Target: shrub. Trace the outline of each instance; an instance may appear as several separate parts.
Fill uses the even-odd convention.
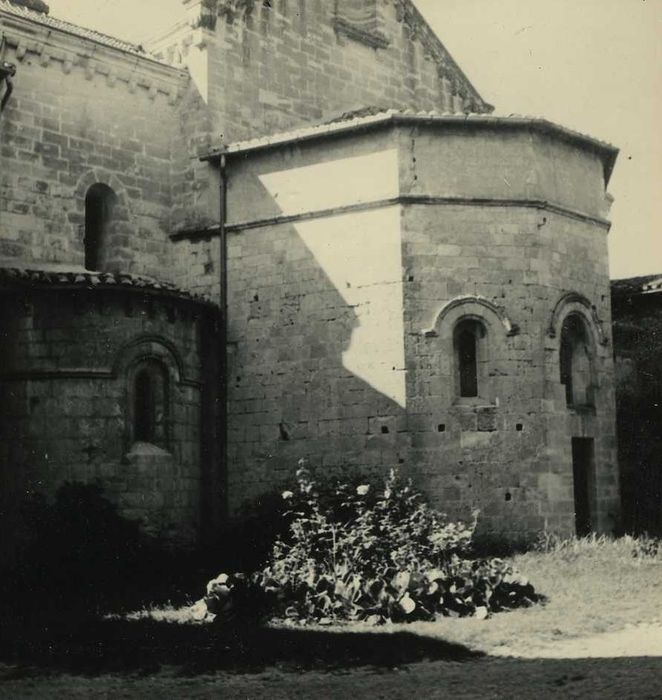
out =
[[[220,552],[222,559],[220,563],[229,570],[244,571],[254,571],[264,566],[270,555],[274,540],[288,531],[288,521],[285,513],[289,509],[278,493],[270,493],[243,503],[240,517],[225,528],[215,545],[214,549]],[[213,563],[216,568],[220,564],[216,558]],[[265,533],[270,534],[265,538]]]
[[[173,562],[180,558],[142,531],[139,522],[122,517],[113,503],[107,499],[99,485],[67,481],[58,490],[54,499],[49,500],[40,494],[33,494],[22,508],[26,536],[13,571],[9,572],[7,585],[13,590],[13,595],[29,597],[31,607],[79,606],[87,608],[131,605],[140,601],[144,592],[171,594],[175,583]]]
[[[252,579],[271,598],[274,612],[298,622],[328,623],[338,620],[365,620],[373,622],[431,619],[437,614],[458,616],[471,615],[486,617],[491,611],[531,604],[536,598],[533,587],[501,559],[470,560],[468,555],[476,520],[470,525],[448,522],[444,516],[430,508],[411,484],[392,471],[382,489],[364,483],[357,487],[340,483],[321,491],[304,467],[298,470],[296,488],[281,495],[288,504],[289,533],[275,542],[268,564]]]

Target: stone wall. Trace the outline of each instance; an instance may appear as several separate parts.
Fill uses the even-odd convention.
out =
[[[610,314],[605,183],[606,161],[591,144],[570,143],[566,133],[551,134],[544,124],[438,122],[431,126],[413,117],[403,128],[373,127],[369,134],[351,132],[228,155],[229,418],[228,463],[232,513],[237,512],[242,498],[282,486],[302,457],[323,472],[383,473],[395,465],[413,477],[438,507],[454,516],[466,517],[478,507],[482,533],[522,540],[545,528],[569,535],[576,530],[572,440],[591,440],[590,527],[599,532],[612,531],[620,517],[615,444],[613,369],[609,336]],[[594,399],[591,406],[567,406],[560,370],[560,338],[565,317],[580,316],[590,336]],[[454,328],[463,318],[479,319],[486,329],[479,395],[471,400],[457,396]],[[564,177],[547,177],[551,166]]]
[[[281,0],[269,3],[222,0],[212,3],[188,0],[188,21],[152,46],[159,55],[187,66],[207,111],[191,111],[187,117],[187,132],[181,136],[186,149],[175,189],[175,232],[217,224],[217,192],[205,169],[189,158],[195,153],[203,154],[212,147],[334,118],[342,114],[371,107],[452,112],[487,112],[493,108],[484,102],[409,0],[378,0],[364,4],[376,22],[365,25],[355,13],[343,10],[342,4],[325,0]]]
[[[466,514],[481,507],[484,528],[515,538],[544,529],[573,533],[574,513],[571,438],[593,438],[596,473],[595,530],[610,531],[618,521],[618,477],[615,448],[613,369],[608,333],[610,317],[606,211],[603,165],[599,157],[545,134],[507,128],[500,129],[421,130],[413,141],[408,135],[402,141],[403,189],[409,199],[403,214],[403,233],[409,426],[412,434],[411,464],[437,503],[445,509]],[[580,312],[594,334],[595,404],[590,410],[567,408],[560,377],[560,324],[564,313]],[[480,319],[487,327],[487,353],[483,390],[477,399],[460,399],[455,382],[453,328],[463,316]],[[563,177],[548,176],[563,171]]]
[[[167,235],[170,225],[171,203],[171,145],[179,139],[178,98],[189,81],[185,73],[138,54],[93,43],[90,39],[34,24],[24,18],[3,16],[2,32],[7,46],[2,58],[17,65],[14,90],[0,121],[1,160],[0,173],[0,259],[20,260],[38,268],[40,263],[61,263],[80,266],[84,262],[85,194],[92,184],[103,183],[113,189],[119,200],[114,213],[109,270],[168,276],[170,260]]]
[[[391,135],[382,132],[370,139],[348,138],[321,148],[292,147],[230,162],[228,182],[228,350],[228,474],[231,513],[237,514],[243,500],[290,483],[300,458],[326,473],[385,472],[405,458],[404,390],[400,242],[400,217],[398,206],[339,213],[308,221],[307,212],[376,202],[398,195],[398,158]]]
[[[485,111],[487,107],[443,49],[419,16],[415,17],[409,3],[381,0],[374,5],[379,27],[375,32],[361,32],[361,25],[353,24],[351,15],[336,12],[336,3],[317,0],[307,1],[256,3],[219,2],[220,15],[211,40],[209,55],[209,103],[213,117],[213,131],[223,134],[223,140],[228,142],[283,130],[304,123],[315,122],[346,111],[373,105],[388,108],[447,111]]]
[[[613,282],[612,293],[614,316],[614,345],[616,368],[616,387],[619,460],[621,471],[621,484],[625,525],[629,531],[660,536],[662,532],[662,437],[660,429],[662,422],[662,311],[660,292],[643,293],[644,282],[650,282],[651,278],[622,280]]]
[[[27,494],[37,491],[51,496],[63,481],[101,481],[107,495],[117,502],[124,516],[142,519],[149,531],[173,541],[192,541],[198,537],[201,518],[209,517],[210,503],[202,504],[218,487],[211,465],[217,458],[207,422],[201,412],[213,415],[214,373],[203,388],[202,371],[214,354],[214,314],[209,307],[174,296],[100,285],[93,292],[85,288],[39,285],[33,289],[3,284],[0,329],[3,340],[0,361],[0,461],[2,477],[3,532],[12,532],[6,525]],[[135,434],[135,402],[134,373],[148,362],[164,368],[166,398],[159,408],[159,436],[151,445]]]

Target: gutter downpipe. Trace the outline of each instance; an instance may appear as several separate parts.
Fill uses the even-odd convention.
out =
[[[219,272],[220,276],[219,303],[221,313],[219,339],[219,385],[220,397],[218,414],[220,447],[220,462],[221,474],[220,481],[221,499],[220,508],[221,528],[226,524],[228,510],[227,433],[227,389],[228,385],[227,376],[228,300],[228,289],[227,270],[228,266],[227,245],[227,181],[226,158],[225,154],[221,154],[219,160],[219,200],[220,206],[219,229]]]

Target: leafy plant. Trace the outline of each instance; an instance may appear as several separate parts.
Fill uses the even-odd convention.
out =
[[[91,610],[97,607],[128,606],[140,601],[143,593],[170,595],[178,588],[177,573],[191,568],[194,558],[167,549],[163,544],[143,532],[139,522],[122,517],[115,504],[108,499],[99,485],[67,481],[58,490],[53,500],[35,492],[23,506],[22,511],[25,534],[16,561],[3,583],[16,596],[29,598],[31,607],[52,608],[77,606]]]
[[[365,620],[373,622],[431,619],[437,614],[487,616],[491,611],[531,604],[536,598],[533,587],[501,559],[470,560],[468,555],[477,515],[471,525],[451,522],[427,505],[419,492],[393,470],[381,488],[368,484],[353,485],[338,483],[327,489],[320,489],[303,465],[297,472],[296,488],[281,495],[289,506],[286,516],[290,519],[289,533],[275,542],[268,564],[252,578],[271,597],[276,614],[301,622],[330,623],[337,620]]]

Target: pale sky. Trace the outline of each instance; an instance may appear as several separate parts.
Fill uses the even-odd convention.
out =
[[[609,188],[615,199],[611,217],[614,225],[610,234],[611,273],[614,278],[662,272],[662,207],[659,188],[662,181],[662,158],[659,131],[662,88],[662,0],[439,0],[415,0],[417,5],[482,96],[496,107],[497,114],[517,113],[543,117],[617,145],[621,151]],[[49,0],[52,15],[132,41],[142,42],[182,17],[182,0]]]

